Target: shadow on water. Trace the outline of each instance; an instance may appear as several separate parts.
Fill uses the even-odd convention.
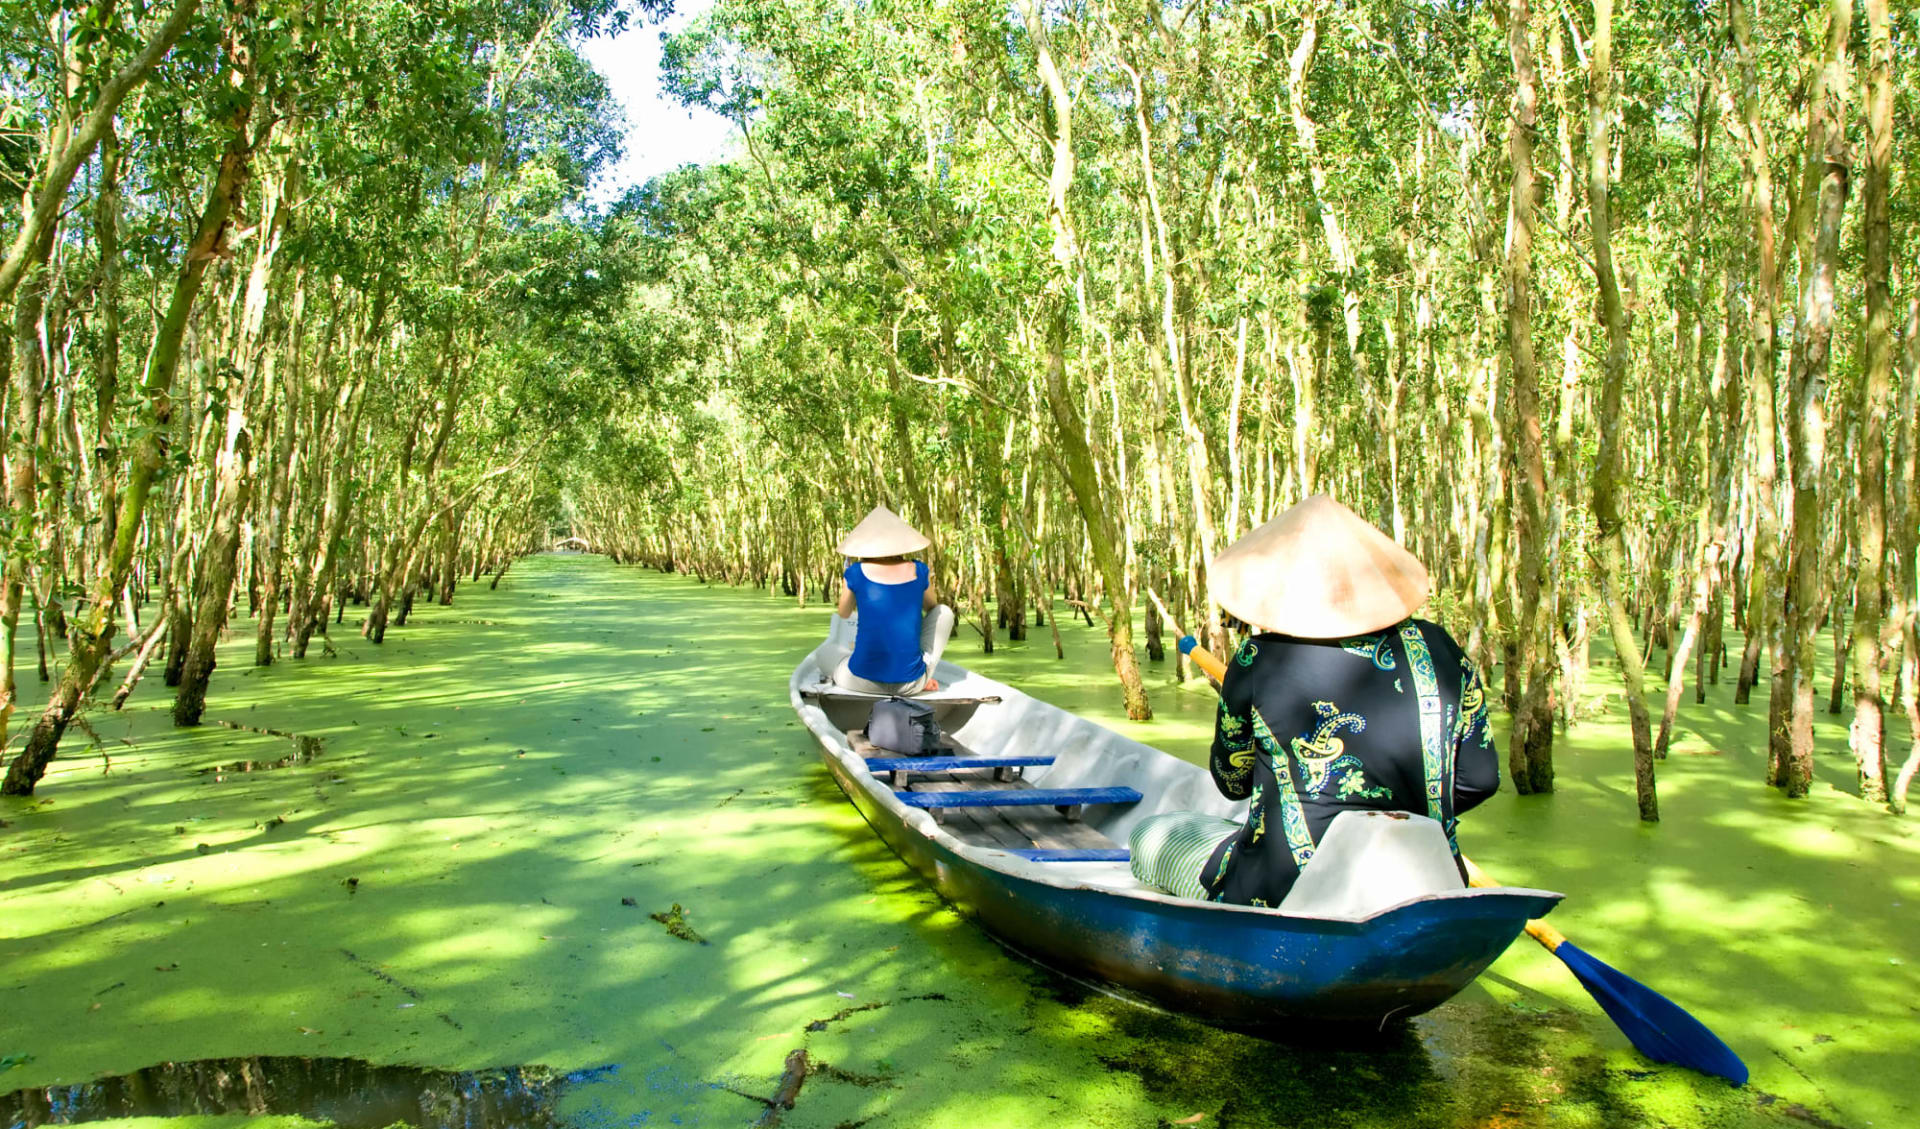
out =
[[[1566,1055],[1554,1049],[1578,1030],[1578,1017],[1567,1011],[1453,1006],[1410,1021],[1394,1021],[1381,1030],[1312,1028],[1284,1036],[1238,1033],[1118,1004],[1109,1016],[1126,1050],[1100,1058],[1109,1071],[1134,1075],[1155,1099],[1217,1110],[1209,1123],[1224,1129],[1260,1129],[1281,1123],[1286,1111],[1316,1109],[1327,1126],[1391,1126],[1397,1129],[1527,1129],[1571,1125],[1609,1129],[1667,1122],[1641,1107],[1651,1094],[1642,1089],[1672,1071],[1617,1069],[1600,1054]],[[1751,1099],[1729,1087],[1699,1104],[1713,1107],[1722,1124],[1740,1124]]]
[[[22,1090],[0,1095],[0,1128],[26,1129],[127,1117],[238,1114],[251,1115],[295,1115],[330,1122],[342,1129],[378,1129],[399,1123],[430,1129],[543,1129],[563,1123],[552,1112],[568,1085],[593,1081],[618,1069],[612,1066],[563,1074],[538,1065],[463,1072],[376,1065],[357,1059],[280,1056],[209,1059],[191,1062],[169,1062],[78,1085]]]

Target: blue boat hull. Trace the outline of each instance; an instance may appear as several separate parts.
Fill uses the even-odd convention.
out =
[[[1465,988],[1520,934],[1528,920],[1548,913],[1561,895],[1539,890],[1382,883],[1379,890],[1408,889],[1407,900],[1347,916],[1317,916],[1174,897],[1135,882],[1125,862],[1036,862],[956,831],[906,803],[853,750],[849,733],[865,724],[873,702],[831,687],[823,674],[851,642],[851,625],[835,618],[826,643],[795,668],[790,699],[833,777],[880,838],[943,896],[1008,947],[1063,974],[1226,1027],[1299,1029],[1300,1023],[1373,1025],[1430,1010]],[[934,706],[941,728],[965,756],[1037,756],[1025,779],[1036,789],[1124,790],[1138,799],[1085,806],[1081,820],[1112,848],[1127,844],[1130,828],[1159,811],[1201,811],[1228,819],[1244,818],[1245,806],[1222,798],[1206,770],[948,662],[937,670],[942,689],[920,699]],[[1382,905],[1362,896],[1353,905]]]
[[[841,787],[882,840],[950,902],[1013,949],[1050,968],[1224,1026],[1259,1028],[1306,1021],[1376,1025],[1390,1018],[1417,1015],[1441,1004],[1468,985],[1518,936],[1528,919],[1545,913],[1560,899],[1546,892],[1498,892],[1413,902],[1360,922],[1297,917],[1190,901],[1132,897],[1088,886],[1066,887],[1032,880],[977,862],[910,827],[835,755],[823,747],[823,760]]]

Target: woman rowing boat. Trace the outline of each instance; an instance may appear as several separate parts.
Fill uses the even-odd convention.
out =
[[[1456,818],[1498,790],[1498,759],[1489,731],[1484,691],[1474,666],[1443,627],[1410,617],[1427,596],[1428,576],[1420,561],[1352,511],[1327,497],[1316,495],[1243,537],[1211,563],[1210,586],[1226,611],[1257,628],[1227,665],[1210,762],[1214,783],[1227,798],[1252,800],[1244,821],[1195,812],[1164,812],[1139,822],[1131,834],[1131,863],[1136,877],[1179,896],[1257,906],[1279,906],[1336,815],[1347,810],[1401,811],[1430,816],[1442,824],[1451,843]]]
[[[827,667],[831,680],[842,688],[877,694],[914,694],[938,687],[932,675],[956,622],[951,608],[939,603],[927,563],[907,559],[907,555],[927,549],[931,541],[884,506],[877,506],[839,543],[839,552],[854,559],[847,565],[836,614],[845,619],[857,615],[852,649]]]

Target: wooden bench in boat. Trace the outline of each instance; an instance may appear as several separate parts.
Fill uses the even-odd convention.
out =
[[[1052,806],[1070,822],[1077,821],[1082,807],[1091,804],[1118,804],[1139,802],[1143,795],[1131,787],[1113,786],[1109,787],[1050,789],[1041,788],[979,789],[928,791],[896,791],[895,796],[905,805],[933,811],[937,820],[942,811],[949,808]]]
[[[876,775],[887,773],[889,784],[897,786],[903,776],[922,775],[974,769],[993,769],[996,782],[1008,780],[1008,770],[1052,765],[1056,759],[1051,756],[920,756],[870,757],[865,760],[868,770]]]
[[[969,844],[1004,850],[1046,849],[1082,851],[1114,849],[1119,845],[1097,829],[1084,822],[1066,820],[1048,807],[965,807],[932,809],[932,813],[954,837]],[[988,781],[984,773],[954,772],[914,778],[913,787],[916,793],[976,789]],[[1017,779],[1006,785],[1014,788],[1032,787],[1031,783]]]
[[[1006,852],[1033,862],[1130,862],[1130,850],[1126,848],[1015,848]]]
[[[1118,848],[1114,841],[1085,822],[1070,821],[1042,806],[982,807],[939,807],[930,810],[948,831],[964,843],[1004,850],[1111,851]],[[976,755],[949,734],[942,735],[940,752],[931,756],[905,757],[873,745],[860,728],[846,731],[849,748],[864,758],[876,776],[887,769],[873,768],[874,761],[902,760],[912,766],[899,770],[917,793],[977,789],[990,782],[1014,789],[1033,787],[1020,774],[1026,766],[993,763],[1013,759]]]
[[[949,735],[943,733],[940,738],[941,754],[905,755],[875,746],[862,730],[847,730],[849,746],[864,758],[868,770],[876,776],[886,772],[889,785],[899,786],[903,777],[926,776],[964,771],[991,769],[994,782],[1005,782],[1019,778],[1024,768],[1050,765],[1055,762],[1053,756],[977,756],[962,746]]]
[[[906,697],[911,700],[933,704],[961,705],[968,704],[996,704],[1004,701],[1000,695],[967,695],[944,689],[912,695],[889,695],[850,690],[829,682],[822,682],[801,688],[799,692],[803,697],[825,700],[876,702],[894,696]]]

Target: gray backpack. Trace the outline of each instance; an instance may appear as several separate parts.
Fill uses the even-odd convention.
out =
[[[922,755],[939,750],[941,737],[932,706],[926,703],[896,696],[876,702],[871,711],[866,731],[869,742],[881,749],[911,755]]]

